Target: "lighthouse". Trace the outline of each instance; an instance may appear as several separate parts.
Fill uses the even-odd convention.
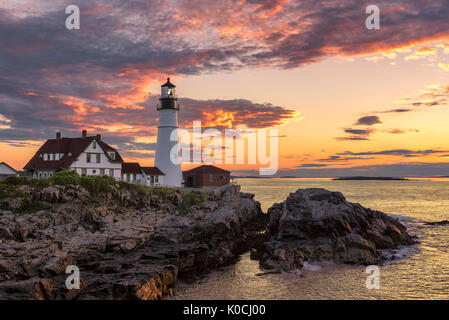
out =
[[[169,77],[166,83],[161,86],[161,94],[160,103],[157,109],[159,113],[159,119],[155,164],[165,175],[162,184],[168,186],[181,186],[182,182],[182,172],[180,164],[173,163],[170,157],[170,153],[172,149],[178,142],[178,136],[177,132],[172,132],[178,128],[178,114],[179,108],[177,105],[176,86],[171,83]]]

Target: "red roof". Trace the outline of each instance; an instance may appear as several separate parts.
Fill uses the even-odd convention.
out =
[[[215,166],[209,165],[202,165],[200,166],[187,171],[185,171],[183,172],[188,174],[195,173],[208,173],[225,174],[229,173],[230,175],[230,171],[225,170]]]
[[[95,139],[100,146],[105,151],[114,151],[116,154],[113,161],[107,153],[106,154],[110,161],[117,163],[123,162],[123,160],[117,151],[107,144],[101,141],[98,137],[90,136],[90,137],[51,139],[47,140],[44,144],[27,164],[23,169],[67,169],[80,155],[90,144]],[[45,153],[64,153],[64,156],[60,160],[52,161],[45,161],[43,157],[39,157]]]
[[[165,175],[159,168],[155,167],[142,167],[143,172],[147,175]]]
[[[124,162],[122,165],[122,173],[125,174],[140,174],[142,173],[142,169],[139,164],[140,163],[128,163]]]

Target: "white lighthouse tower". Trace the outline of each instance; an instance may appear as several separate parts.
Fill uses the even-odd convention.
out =
[[[178,129],[178,114],[179,108],[177,105],[176,86],[171,83],[169,77],[166,83],[161,86],[161,92],[160,105],[158,105],[159,116],[159,120],[157,141],[155,165],[158,168],[164,173],[162,184],[168,186],[182,186],[182,174],[181,165],[173,163],[170,158],[170,153],[172,149],[178,142],[177,132],[174,137],[174,141],[169,140],[173,130]]]

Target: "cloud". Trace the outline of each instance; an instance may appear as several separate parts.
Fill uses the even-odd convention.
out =
[[[438,66],[443,69],[447,71],[449,71],[449,63],[445,64],[446,63],[439,63]]]
[[[329,166],[326,164],[322,164],[311,163],[307,164],[302,164],[296,167],[307,168],[318,168],[325,167]]]
[[[413,129],[405,129],[407,130],[399,129],[392,129],[390,130],[384,131],[391,134],[400,134],[415,133],[419,133],[420,131],[421,130]]]
[[[61,131],[64,136],[73,137],[79,136],[82,129],[88,130],[89,134],[102,133],[105,141],[116,146],[121,150],[132,150],[126,153],[131,156],[144,158],[148,155],[135,153],[140,150],[154,150],[154,143],[139,143],[134,141],[157,136],[157,112],[158,96],[149,97],[134,108],[111,108],[106,105],[87,99],[75,101],[57,95],[50,97],[43,95],[31,95],[18,93],[8,95],[0,93],[0,139],[13,145],[18,146],[18,141],[43,140],[54,137],[56,131]],[[187,98],[179,98],[180,108],[179,118],[181,127],[191,127],[193,121],[201,121],[204,127],[216,127],[223,128],[244,126],[251,129],[277,126],[296,117],[298,112],[270,104],[261,104],[242,99],[238,100],[199,100]]]
[[[411,109],[399,108],[398,109],[394,109],[385,111],[381,111],[378,113],[403,113],[412,111]]]
[[[367,136],[371,135],[371,134],[376,131],[372,129],[345,129],[344,132],[349,133],[354,135],[365,136],[363,137]]]
[[[377,124],[381,124],[382,122],[378,116],[364,116],[366,117],[362,117],[357,120],[356,125],[367,125],[369,126]]]
[[[445,153],[449,152],[449,151],[445,150],[436,150],[432,149],[422,150],[397,149],[396,149],[390,150],[375,151],[359,152],[355,152],[347,151],[342,153],[338,153],[338,155],[351,156],[361,156],[378,155],[382,155],[407,157],[411,157],[431,155]]]
[[[374,159],[371,157],[366,157],[350,156],[348,157],[347,155],[341,156],[343,155],[332,155],[326,158],[316,160],[322,162],[345,162],[355,160],[365,160]]]
[[[336,137],[335,139],[339,141],[365,141],[370,140],[369,138],[365,137],[350,136],[348,137]]]
[[[287,121],[297,119],[299,115],[296,111],[277,106],[267,103],[263,104],[255,103],[245,99],[225,100],[199,100],[184,98],[179,100],[182,110],[180,114],[183,124],[191,126],[193,121],[197,120],[201,120],[204,126],[213,127],[225,127],[229,128],[234,127],[244,126],[248,128],[267,128],[281,125]]]
[[[11,122],[0,122],[0,136],[3,141],[17,141],[45,139],[54,135],[54,131],[62,128],[65,135],[78,135],[80,128],[86,128],[91,132],[101,132],[119,145],[133,142],[137,138],[155,136],[156,112],[148,90],[159,85],[167,73],[178,76],[184,76],[254,67],[295,68],[336,56],[348,57],[408,46],[449,37],[449,24],[447,14],[449,3],[444,0],[434,0],[431,7],[423,0],[379,0],[378,5],[387,9],[382,12],[382,29],[369,33],[364,26],[364,5],[356,0],[328,1],[323,5],[312,1],[262,0],[187,1],[137,0],[126,2],[120,0],[76,1],[81,10],[81,30],[66,30],[64,23],[66,18],[65,7],[72,3],[67,0],[61,1],[3,0],[0,9],[0,114]],[[184,123],[199,119],[212,126],[246,126],[250,128],[277,126],[297,116],[295,111],[269,104],[259,104],[242,99],[201,101],[184,98],[180,119]],[[367,140],[361,133],[351,133],[351,137],[340,139]]]

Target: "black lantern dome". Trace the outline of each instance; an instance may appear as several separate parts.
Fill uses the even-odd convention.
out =
[[[160,100],[161,102],[160,107],[159,105],[158,110],[163,109],[172,109],[179,110],[179,106],[178,108],[176,103],[177,99],[176,92],[176,86],[170,82],[170,78],[167,78],[167,82],[161,86],[161,96]]]

